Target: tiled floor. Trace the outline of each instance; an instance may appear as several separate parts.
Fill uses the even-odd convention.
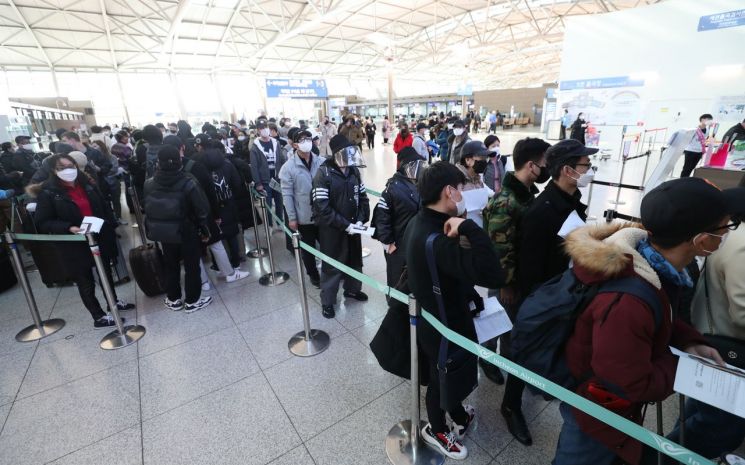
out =
[[[257,260],[248,259],[243,268],[252,272],[251,278],[231,284],[216,281],[213,304],[206,310],[189,315],[164,310],[161,299],[145,297],[133,282],[116,287],[120,296],[137,304],[137,310],[123,314],[128,320],[145,326],[148,334],[136,345],[114,351],[102,351],[97,344],[106,331],[95,331],[74,287],[47,289],[34,272],[29,275],[42,317],[61,317],[68,323],[62,331],[38,343],[20,344],[13,339],[16,332],[31,322],[20,286],[0,295],[0,465],[50,464],[61,465],[175,465],[206,464],[341,465],[386,463],[384,436],[395,423],[408,415],[409,384],[380,369],[368,346],[386,310],[385,297],[367,288],[370,298],[365,304],[340,298],[335,320],[321,318],[318,290],[309,288],[311,325],[331,334],[331,348],[314,358],[294,358],[287,349],[288,338],[303,328],[294,258],[285,250],[282,235],[273,235],[276,267],[291,274],[292,281],[273,289],[258,284],[261,271]],[[465,442],[471,453],[466,464],[549,464],[561,424],[557,405],[526,394],[525,408],[536,442],[530,449],[513,441],[497,411],[504,389],[484,379],[470,400],[479,412],[478,423]],[[366,185],[380,191],[396,162],[389,145],[367,153]],[[373,254],[365,260],[364,272],[380,281],[385,281],[385,265],[380,245],[371,240],[364,241]],[[517,139],[534,133],[515,131],[501,134],[503,151],[508,154]],[[592,210],[600,212],[611,193],[594,192]],[[598,176],[617,176],[617,164],[605,161]],[[122,226],[124,248],[129,249],[135,236],[130,226]],[[246,233],[249,248],[253,246],[253,232]],[[668,428],[672,423],[672,409],[668,409]]]

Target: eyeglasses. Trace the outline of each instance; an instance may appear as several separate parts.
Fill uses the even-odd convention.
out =
[[[717,231],[726,230],[724,229],[731,231],[737,230],[741,223],[741,221],[737,220],[736,220],[728,224],[712,229],[705,232],[709,233]]]
[[[593,167],[592,163],[576,163],[575,166],[584,166],[588,168],[588,170],[592,168]]]

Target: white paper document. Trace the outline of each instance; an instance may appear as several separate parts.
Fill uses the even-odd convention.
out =
[[[362,235],[371,236],[375,233],[375,228],[373,227],[361,225],[352,225],[352,228],[350,232],[352,234],[358,234]]]
[[[478,189],[474,189],[461,192],[466,203],[466,212],[472,212],[477,211],[479,212],[485,208],[488,202],[489,197],[494,194],[492,190],[485,187]]]
[[[564,238],[573,231],[578,228],[587,225],[578,214],[576,211],[572,211],[562,225],[558,234],[560,237]]]
[[[483,343],[511,330],[513,326],[511,321],[505,310],[495,297],[490,297],[484,300],[485,309],[479,314],[479,317],[473,319],[479,343]]]
[[[723,368],[711,360],[686,353],[674,348],[670,347],[673,354],[679,356],[679,362],[677,367],[674,387],[675,391],[741,417],[745,418],[745,371],[729,365]]]
[[[104,223],[104,220],[100,218],[89,216],[85,216],[82,221],[78,234],[84,235],[90,233],[99,233]]]

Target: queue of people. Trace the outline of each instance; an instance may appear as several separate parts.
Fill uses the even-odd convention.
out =
[[[95,131],[89,141],[72,131],[62,131],[54,153],[40,162],[26,152],[29,138],[17,138],[18,151],[3,145],[1,198],[23,190],[36,199],[34,221],[41,233],[76,234],[84,215],[105,219],[99,236],[107,280],[113,286],[111,270],[117,259],[116,229],[125,225],[120,213],[121,182],[133,188],[134,196],[124,195],[130,210],[141,204],[147,236],[162,249],[166,282],[164,307],[189,313],[205,309],[212,301],[204,258],[211,254],[213,266],[228,283],[244,279],[245,247],[241,247],[244,228],[255,227],[248,188],[253,187],[291,230],[298,232],[302,241],[354,270],[362,271],[362,235],[369,221],[383,247],[388,287],[406,287],[439,322],[469,339],[477,340],[473,319],[485,306],[476,286],[497,299],[514,323],[558,277],[569,274],[585,287],[598,286],[623,278],[634,278],[658,299],[655,305],[625,291],[597,292],[577,315],[574,330],[560,353],[575,380],[568,389],[640,424],[645,403],[665,400],[672,392],[676,361],[668,346],[723,362],[705,332],[745,340],[745,302],[741,296],[745,237],[738,227],[745,212],[745,188],[722,191],[702,179],[688,178],[665,182],[643,197],[640,224],[584,225],[588,214],[579,189],[590,184],[596,171],[589,158],[597,152],[573,137],[554,144],[533,137],[518,141],[510,158],[501,155],[499,137],[489,134],[483,143],[468,136],[472,121],[441,115],[429,124],[401,125],[393,143],[398,163],[372,210],[362,174],[366,165],[361,144],[374,148],[375,122],[348,116],[339,127],[325,117],[314,134],[303,122],[295,128],[287,118],[278,123],[262,115],[253,122],[205,124],[195,136],[187,122]],[[469,454],[463,442],[477,414],[464,400],[478,387],[478,365],[490,381],[506,385],[499,410],[511,435],[524,446],[532,445],[532,435],[522,409],[524,382],[450,343],[425,319],[416,325],[423,366],[429,378],[425,402],[428,422],[421,432],[425,441],[448,457],[462,460]],[[657,458],[651,449],[564,403],[560,407],[563,424],[553,464],[648,464]],[[687,404],[686,426],[692,451],[711,457],[736,448],[745,438],[745,420],[697,401]],[[321,289],[321,314],[334,319],[340,285],[345,299],[368,301],[360,283],[324,261],[319,271],[314,255],[302,251],[303,265],[312,285]],[[72,242],[58,245],[96,329],[115,324],[97,300],[88,247]],[[511,360],[519,359],[518,342],[508,332],[483,344]],[[680,317],[686,313],[682,292],[695,287],[690,324]],[[699,256],[707,259],[698,285],[687,271]],[[381,129],[386,142],[393,127],[386,118]],[[116,299],[118,310],[132,310],[135,305]],[[38,171],[44,175],[38,184],[29,182]],[[675,427],[669,438],[677,440],[681,428]],[[570,232],[562,231],[569,220],[576,225]],[[579,115],[574,124],[578,130],[585,124]],[[440,151],[436,162],[429,141]],[[657,306],[670,310],[656,315]]]

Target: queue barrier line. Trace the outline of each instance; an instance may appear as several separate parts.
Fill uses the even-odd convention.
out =
[[[714,462],[611,411],[491,351],[446,327],[435,317],[424,309],[420,309],[422,317],[449,341],[519,378],[552,396],[620,431],[650,447],[682,463],[690,465],[716,465]],[[381,292],[403,303],[409,303],[408,296],[326,255],[301,241],[301,248],[348,275]],[[267,208],[276,221],[280,223],[284,231],[292,236],[292,233],[271,209]],[[367,189],[370,194],[378,196],[378,192]]]
[[[40,241],[63,242],[86,242],[86,237],[79,234],[64,234],[60,235],[46,234],[36,234],[16,233],[12,233],[12,235],[15,240],[28,241]]]

